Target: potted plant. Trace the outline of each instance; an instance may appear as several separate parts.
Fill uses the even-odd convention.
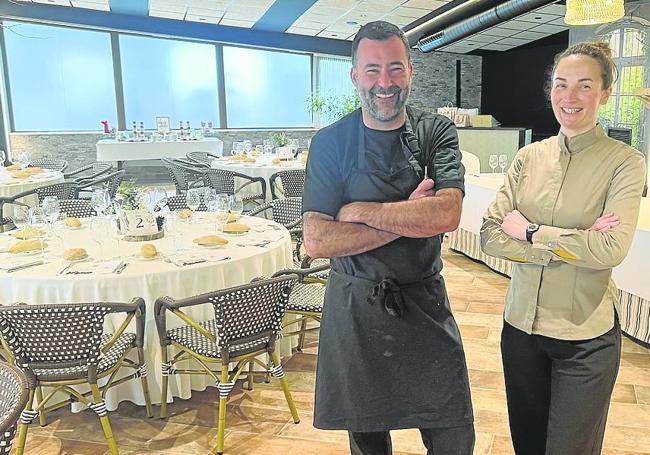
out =
[[[274,146],[278,147],[282,147],[287,145],[289,143],[289,139],[287,135],[283,132],[279,132],[277,133],[273,133],[270,138]]]
[[[124,181],[119,185],[115,199],[116,203],[116,211],[122,227],[126,234],[123,240],[132,241],[141,241],[157,239],[163,237],[162,225],[163,221],[163,217],[156,217],[152,211],[147,207],[148,195],[144,189],[136,185],[134,181]]]

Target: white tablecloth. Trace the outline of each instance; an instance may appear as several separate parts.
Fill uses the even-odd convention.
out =
[[[161,353],[153,315],[154,302],[158,297],[168,295],[178,299],[246,283],[257,276],[269,276],[278,270],[292,267],[292,250],[290,236],[287,230],[270,221],[259,218],[245,217],[241,221],[251,225],[254,231],[242,236],[222,236],[229,240],[227,247],[216,249],[204,249],[193,244],[192,239],[202,235],[215,233],[216,225],[206,222],[185,224],[179,245],[184,250],[177,254],[198,254],[210,256],[215,262],[210,261],[180,268],[163,260],[144,261],[131,257],[143,244],[138,242],[121,242],[121,252],[131,262],[122,274],[98,274],[58,275],[66,264],[59,258],[47,258],[46,264],[10,273],[0,271],[0,304],[7,305],[18,301],[35,304],[110,301],[129,301],[134,297],[143,297],[146,303],[145,355],[151,396],[154,403],[160,403]],[[192,390],[202,390],[209,385],[214,385],[208,377],[176,375],[170,378],[170,391],[173,396],[189,398]],[[86,248],[91,257],[98,257],[98,246],[92,239],[90,230],[85,219],[83,227],[78,230],[65,230],[64,248],[81,247]],[[107,399],[108,409],[115,409],[120,401],[128,400],[143,405],[144,401],[138,381],[130,381],[113,389]],[[205,305],[187,312],[199,321],[215,318],[212,305]],[[173,244],[171,237],[151,241],[163,255],[172,254]],[[293,338],[286,338],[278,343],[281,355],[289,355]],[[116,241],[107,239],[104,246],[105,255],[116,254]],[[182,324],[179,318],[168,317],[168,329]],[[249,245],[261,239],[272,240],[265,248]],[[108,320],[106,330],[116,330],[117,317],[115,321]],[[0,253],[0,261],[7,260],[10,253]],[[230,260],[217,260],[230,255]],[[76,267],[85,267],[82,261]]]
[[[273,174],[279,171],[295,169],[304,169],[306,164],[299,160],[287,161],[280,164],[261,164],[261,159],[256,163],[243,163],[240,161],[234,161],[225,157],[221,159],[214,160],[210,163],[212,168],[236,172],[253,177],[261,177],[265,179],[267,192],[266,196],[267,202],[272,199],[270,188],[270,179]],[[246,193],[250,193],[256,190],[259,185],[250,185],[242,190]],[[236,179],[236,185],[240,185],[245,182],[240,179]]]
[[[98,141],[96,145],[97,153],[97,161],[115,161],[119,162],[124,161],[169,158],[185,158],[188,152],[207,152],[221,156],[223,151],[223,143],[220,139],[214,138],[206,138],[202,140],[189,141],[134,142],[120,141],[108,139]]]
[[[629,335],[650,343],[650,281],[648,277],[647,257],[650,252],[650,199],[643,198],[636,232],[631,247],[625,260],[613,270],[613,278],[622,294],[622,327]],[[469,175],[465,176],[466,193],[459,228],[456,232],[451,234],[451,244],[453,248],[485,262],[492,267],[504,273],[508,273],[508,267],[502,267],[506,261],[500,260],[493,261],[481,253],[477,244],[483,217],[488,207],[495,199],[496,193],[503,183],[503,174],[482,174],[477,177]]]
[[[25,178],[16,179],[11,177],[7,172],[0,171],[0,196],[6,197],[10,197],[22,192],[52,184],[64,182],[64,177],[62,173],[58,171],[47,171]],[[31,206],[36,204],[38,200],[37,195],[32,195],[20,200],[25,203]],[[10,205],[4,208],[4,216],[11,217],[13,210]]]

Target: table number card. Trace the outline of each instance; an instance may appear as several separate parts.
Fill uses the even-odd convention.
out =
[[[152,212],[146,209],[138,209],[134,210],[124,210],[124,216],[126,231],[126,235],[133,236],[152,235],[158,232],[157,224],[154,216]]]

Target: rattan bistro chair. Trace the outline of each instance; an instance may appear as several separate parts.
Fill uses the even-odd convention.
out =
[[[40,159],[35,159],[30,162],[29,167],[38,167],[57,171],[62,172],[67,168],[68,164],[66,160],[61,159],[45,158]]]
[[[305,334],[309,332],[318,331],[321,319],[325,295],[325,286],[327,278],[326,272],[330,269],[329,261],[323,261],[309,268],[289,269],[280,271],[275,273],[272,277],[278,277],[288,275],[297,275],[300,281],[294,286],[287,305],[286,313],[291,314],[297,317],[284,323],[283,328],[283,337],[299,336],[297,350],[301,351],[304,345]],[[308,321],[316,321],[319,325],[314,327],[307,327]],[[296,324],[300,324],[300,329],[295,329]]]
[[[59,205],[60,213],[64,214],[67,217],[87,218],[92,217],[97,215],[91,204],[89,200],[75,199],[64,199],[59,201]]]
[[[78,401],[92,409],[99,417],[111,454],[119,454],[111,428],[104,400],[108,389],[131,379],[140,378],[143,390],[148,416],[152,415],[143,354],[144,324],[145,305],[143,299],[137,298],[128,303],[91,303],[0,306],[0,333],[3,345],[7,347],[14,363],[26,373],[30,381],[29,399],[21,417],[18,434],[17,455],[23,455],[28,426],[38,415],[41,425],[45,425],[45,412],[65,406],[73,401]],[[123,313],[125,318],[115,333],[103,333],[104,317],[115,313]],[[59,391],[71,396],[69,400],[47,405]],[[135,371],[129,375],[116,378],[123,366],[131,368]],[[81,393],[72,386],[86,384],[90,386],[90,392]],[[136,333],[125,332],[126,328],[134,318]],[[126,358],[133,348],[137,351],[137,362]],[[49,387],[53,390],[43,398],[42,387]],[[98,381],[105,378],[107,382],[102,387],[98,386]],[[36,394],[37,406],[33,403]]]
[[[273,221],[282,225],[289,231],[293,239],[296,243],[294,250],[294,255],[299,261],[300,257],[300,248],[302,244],[302,199],[297,197],[290,198],[274,199],[259,206],[245,213],[250,216],[254,216],[267,213],[270,209]]]
[[[256,206],[262,205],[266,199],[266,181],[261,177],[254,177],[236,172],[219,169],[203,169],[202,173],[205,186],[213,189],[218,193],[231,194],[238,194],[241,198],[245,206],[252,204]],[[235,182],[235,176],[245,182],[236,188]],[[250,185],[256,185],[260,185],[255,189],[247,189],[248,193],[243,190]]]
[[[271,194],[273,199],[277,199],[281,197],[302,197],[305,179],[305,169],[291,169],[287,170],[279,171],[271,175],[269,181]]]
[[[78,184],[74,182],[63,182],[30,189],[12,196],[15,202],[27,196],[37,194],[39,205],[46,196],[54,196],[60,199],[76,199],[79,194],[80,188]]]
[[[0,362],[0,455],[10,455],[12,441],[16,431],[18,420],[27,403],[29,396],[29,386],[27,377],[23,371],[4,362]]]
[[[112,166],[110,163],[96,162],[63,174],[66,181],[74,181],[78,183],[85,183],[96,179],[108,173],[112,170]]]
[[[167,418],[167,394],[169,375],[178,374],[207,374],[216,381],[219,394],[219,410],[217,440],[217,453],[222,454],[223,450],[227,399],[237,380],[247,365],[253,362],[263,367],[264,371],[256,374],[270,374],[279,379],[295,423],[299,423],[299,418],[285,378],[279,355],[275,350],[275,342],[281,331],[282,320],[291,290],[296,281],[296,275],[289,275],[278,278],[255,280],[249,284],[212,292],[180,300],[174,300],[169,297],[159,298],[155,304],[155,318],[162,350],[162,371],[161,418]],[[207,303],[212,303],[216,318],[198,323],[185,313],[185,309]],[[169,312],[187,324],[173,329],[167,329],[167,318]],[[199,369],[178,369],[174,367],[179,361],[193,359],[198,363]],[[271,358],[270,366],[255,357],[268,352]],[[179,352],[169,359],[169,346],[175,346]],[[228,367],[231,362],[235,364],[234,368]]]

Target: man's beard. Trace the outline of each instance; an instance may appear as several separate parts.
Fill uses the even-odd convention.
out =
[[[392,86],[387,89],[374,88],[367,91],[363,90],[359,92],[360,99],[363,106],[370,116],[381,122],[389,122],[395,120],[401,112],[407,100],[410,93],[410,84],[403,89],[402,89],[395,85]],[[375,94],[386,95],[396,94],[393,108],[387,111],[385,110],[381,110],[377,104]]]

